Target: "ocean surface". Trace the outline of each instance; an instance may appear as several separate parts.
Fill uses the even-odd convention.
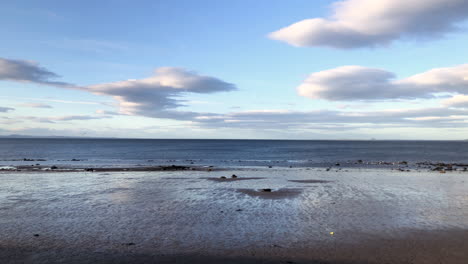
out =
[[[30,165],[34,164],[49,165],[67,165],[76,167],[87,166],[146,166],[167,165],[234,166],[292,166],[296,167],[325,166],[336,163],[347,164],[356,164],[357,160],[362,160],[364,164],[369,163],[406,161],[410,163],[425,162],[443,162],[468,163],[468,141],[336,141],[302,140],[189,140],[115,139],[14,139],[2,138],[0,142],[0,166]]]

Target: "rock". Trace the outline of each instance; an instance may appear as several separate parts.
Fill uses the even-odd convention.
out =
[[[95,170],[92,168],[86,168],[85,171],[92,172]]]
[[[233,178],[237,178],[237,175],[234,174],[230,177]]]
[[[225,176],[221,176],[220,179],[226,179],[226,177]]]
[[[268,166],[268,168],[272,168],[272,166]]]
[[[56,166],[52,166],[51,165],[50,169],[54,170],[59,168]]]
[[[273,191],[269,188],[266,188],[261,190],[264,192],[269,192]]]
[[[136,244],[132,242],[128,243],[123,243],[122,245],[130,246],[134,246]]]
[[[39,237],[39,234],[35,234],[32,236],[36,237]]]
[[[337,163],[334,165],[339,166],[340,166],[340,163]]]
[[[239,212],[243,210],[242,209],[238,209],[235,211]]]

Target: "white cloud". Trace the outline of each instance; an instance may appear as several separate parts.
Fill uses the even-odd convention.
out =
[[[68,83],[51,81],[51,79],[59,77],[58,75],[40,66],[35,62],[24,60],[13,60],[0,58],[0,80],[14,81],[19,82],[30,82],[64,88],[84,91],[99,95],[110,96],[118,102],[119,114],[128,115],[137,115],[150,117],[176,119],[177,120],[189,120],[199,115],[199,113],[187,111],[181,111],[175,110],[177,107],[184,106],[186,101],[181,97],[189,93],[195,93],[206,94],[227,91],[232,91],[237,89],[235,85],[223,81],[214,77],[200,75],[195,72],[181,68],[171,67],[161,67],[156,69],[153,76],[143,79],[134,79],[130,80],[99,84],[88,86],[80,86]],[[97,104],[94,102],[76,102],[56,100],[44,100],[46,101],[74,103]],[[209,113],[203,113],[203,115],[212,115]]]
[[[457,23],[462,21],[468,17],[468,1],[464,0],[345,0],[333,3],[333,14],[328,18],[315,18],[303,20],[283,28],[270,34],[270,38],[286,42],[292,45],[301,47],[314,46],[327,46],[337,48],[353,48],[386,45],[397,39],[406,38],[427,38],[442,37],[445,33],[457,30]]]
[[[430,98],[439,93],[451,93],[468,94],[468,64],[451,67],[435,69],[400,80],[396,80],[395,74],[381,69],[363,67],[361,66],[344,66],[333,69],[313,73],[297,88],[299,95],[315,99],[323,99],[332,101],[359,100],[393,99],[402,98],[410,99],[419,98]]]
[[[39,108],[54,108],[51,106],[46,104],[38,103],[26,103],[18,105],[22,107]]]
[[[468,108],[468,95],[457,95],[453,97],[445,100],[442,103],[450,107],[461,107]]]
[[[172,118],[196,115],[196,113],[190,112],[175,111],[173,109],[184,105],[184,100],[179,98],[188,93],[199,93],[206,94],[227,91],[231,91],[237,89],[234,85],[213,77],[205,76],[181,68],[163,67],[155,70],[154,75],[145,79],[121,81],[117,82],[100,84],[79,88],[79,89],[99,95],[111,96],[119,103],[120,113],[130,115],[139,115],[151,117],[162,117],[171,116]]]

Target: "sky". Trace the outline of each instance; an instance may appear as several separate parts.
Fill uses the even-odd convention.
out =
[[[246,0],[226,1],[222,0],[82,1],[17,1],[0,2],[0,135],[67,136],[145,138],[306,139],[396,139],[459,140],[468,139],[468,0],[288,0]]]

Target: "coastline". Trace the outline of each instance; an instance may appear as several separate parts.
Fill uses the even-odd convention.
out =
[[[396,161],[388,162],[390,161],[368,161],[358,160],[342,162],[325,162],[309,165],[298,164],[294,165],[276,162],[271,162],[261,165],[249,165],[237,164],[233,166],[232,164],[220,162],[209,164],[196,164],[192,161],[188,162],[179,162],[167,165],[175,160],[166,161],[162,164],[153,164],[149,165],[140,163],[136,164],[97,164],[79,163],[83,160],[74,160],[70,163],[59,163],[42,159],[24,159],[14,161],[22,161],[22,163],[0,163],[0,173],[5,172],[96,172],[143,171],[203,171],[226,170],[233,170],[237,169],[242,170],[270,168],[268,169],[283,169],[287,168],[294,169],[324,169],[327,171],[337,171],[353,169],[370,169],[397,170],[402,172],[419,171],[437,171],[441,173],[456,171],[468,172],[468,163],[452,162],[432,162],[424,161],[418,162]]]

